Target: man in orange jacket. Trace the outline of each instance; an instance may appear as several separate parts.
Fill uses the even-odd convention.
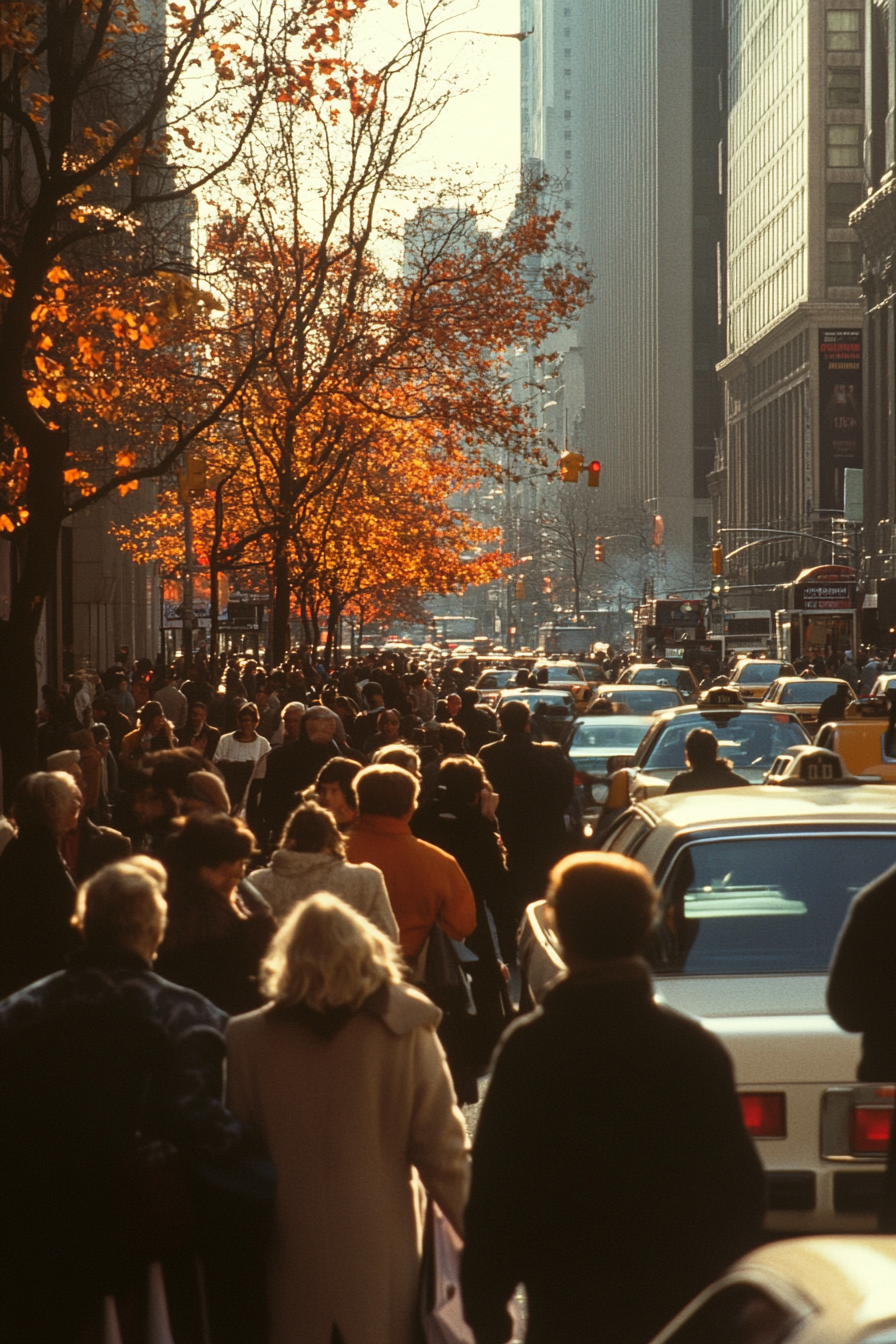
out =
[[[381,870],[399,928],[401,947],[407,959],[417,958],[433,926],[437,924],[449,937],[461,941],[477,927],[474,894],[457,860],[437,847],[414,837],[408,824],[415,809],[419,788],[418,780],[405,769],[390,765],[374,765],[359,772],[354,782],[360,812],[348,839],[346,856],[350,863],[369,862]]]

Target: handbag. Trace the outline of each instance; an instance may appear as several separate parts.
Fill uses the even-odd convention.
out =
[[[463,968],[463,962],[458,946],[438,925],[434,924],[418,957],[412,976],[412,982],[420,987],[432,1001],[447,1015],[468,1015],[476,1012],[469,979]],[[470,956],[468,949],[464,948],[463,952]],[[472,960],[478,959],[472,954]]]
[[[475,1337],[464,1319],[460,1283],[460,1257],[464,1244],[435,1201],[429,1199],[427,1204],[421,1277],[421,1322],[424,1344],[475,1344]]]
[[[475,1344],[475,1337],[464,1316],[460,1279],[460,1262],[464,1243],[435,1201],[429,1198],[427,1202],[420,1284],[419,1344]],[[513,1341],[522,1339],[522,1321],[516,1299],[511,1299],[507,1308],[513,1324]]]

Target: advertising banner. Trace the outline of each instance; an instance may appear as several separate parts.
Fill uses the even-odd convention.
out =
[[[862,417],[862,330],[819,330],[819,507],[826,510],[842,510],[844,506],[844,471],[851,468],[860,469],[863,465]]]

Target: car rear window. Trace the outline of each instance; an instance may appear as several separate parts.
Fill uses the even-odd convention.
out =
[[[837,834],[781,834],[695,842],[679,857],[664,887],[663,911],[651,950],[651,960],[659,973],[699,975],[825,973],[829,967],[835,943],[852,900],[861,889],[896,863],[896,834],[860,835],[854,831]]]
[[[640,669],[635,673],[632,679],[633,684],[655,684],[660,681],[664,681],[678,689],[684,695],[692,694],[694,687],[694,679],[689,671],[677,671],[673,668],[648,667]]]
[[[770,685],[780,674],[780,664],[774,663],[761,663],[748,665],[735,675],[734,681],[739,684],[750,685]]]
[[[782,688],[778,703],[785,704],[818,704],[832,695],[839,683],[832,681],[825,681],[818,679],[808,679],[804,681],[790,683]]]
[[[581,722],[576,729],[571,746],[577,748],[585,748],[592,747],[604,749],[627,748],[633,750],[643,738],[646,724],[627,722],[625,717],[610,719],[598,719]]]
[[[615,703],[628,703],[633,711],[638,714],[648,714],[660,709],[666,709],[681,704],[680,698],[677,692],[660,688],[655,690],[644,687],[633,688],[629,691],[618,691],[599,697],[610,700]]]
[[[655,745],[639,765],[647,769],[685,768],[685,741],[690,731],[697,727],[706,728],[713,732],[719,744],[719,755],[732,761],[734,769],[768,769],[778,755],[788,747],[805,744],[806,736],[800,725],[794,722],[778,722],[773,714],[760,711],[747,711],[724,719],[713,719],[695,715],[671,722],[655,740]]]

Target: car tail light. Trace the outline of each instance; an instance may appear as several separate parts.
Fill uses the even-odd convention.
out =
[[[853,1153],[886,1155],[890,1138],[893,1114],[892,1107],[862,1105],[853,1107],[851,1112],[850,1129],[850,1145]]]
[[[786,1095],[782,1092],[752,1092],[740,1094],[741,1109],[745,1126],[753,1138],[786,1137]]]

